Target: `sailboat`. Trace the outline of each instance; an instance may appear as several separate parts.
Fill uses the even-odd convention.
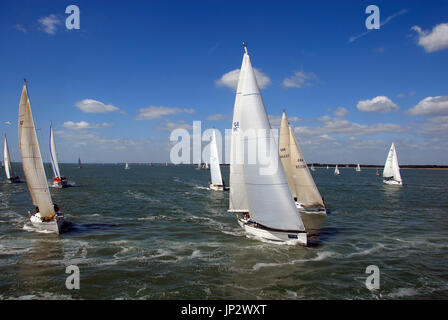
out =
[[[18,129],[19,143],[23,169],[26,179],[27,184],[33,203],[36,208],[36,213],[30,216],[31,223],[38,229],[52,232],[61,233],[64,220],[63,214],[59,212],[57,205],[53,205],[44,168],[30,105],[26,84],[25,82],[23,88],[19,108],[19,118]]]
[[[376,170],[376,176],[380,176],[380,174],[378,170],[378,167]]]
[[[386,161],[383,172],[383,183],[391,185],[403,185],[402,180],[400,172],[400,168],[399,168],[397,155],[394,142],[393,144],[392,142]]]
[[[128,162],[125,163],[125,168],[123,169],[128,170],[130,169]]]
[[[310,171],[315,171],[314,164],[312,164],[310,169],[312,170]]]
[[[206,170],[210,170],[209,162],[208,164],[206,161],[204,169]]]
[[[361,169],[359,164],[357,164],[357,167],[355,169],[356,172],[361,172]]]
[[[82,168],[82,165],[81,160],[82,159],[78,158],[78,168]]]
[[[11,183],[19,183],[21,182],[19,176],[15,175],[11,164],[10,157],[9,148],[8,146],[6,134],[5,133],[4,144],[4,155],[3,159],[5,174],[8,182]]]
[[[326,167],[327,171],[329,168],[328,164]]]
[[[338,170],[338,165],[336,165],[334,173],[334,175],[339,175],[340,173],[339,168]]]
[[[269,160],[270,164],[268,172],[263,172],[266,168],[258,157],[252,161],[243,161],[241,166],[243,182],[238,188],[245,188],[249,212],[237,217],[238,224],[250,235],[272,241],[290,244],[307,244],[307,234],[290,192],[287,180],[280,159],[276,142],[272,131],[246,47],[244,44],[244,54],[242,67],[240,71],[240,80],[243,84],[238,84],[238,89],[241,90],[236,99],[234,114],[233,130],[241,132],[239,137],[241,145],[237,146],[236,152],[244,151],[244,144],[256,143],[257,148],[264,148],[270,151]],[[231,183],[230,190],[234,187]],[[249,131],[253,134],[248,135]]]
[[[60,170],[58,163],[56,151],[55,146],[54,136],[53,132],[52,125],[50,125],[50,153],[51,163],[53,171],[54,176],[53,178],[53,182],[52,186],[56,188],[63,188],[69,186],[67,182],[67,181],[66,177],[61,175]]]
[[[279,154],[287,179],[290,190],[295,202],[297,209],[302,212],[313,213],[321,213],[326,214],[325,206],[322,198],[309,171],[305,160],[291,128],[288,123],[287,117],[285,112],[283,111],[280,129],[279,148]]]
[[[219,191],[224,191],[229,189],[225,187],[225,186],[223,182],[220,168],[219,157],[216,139],[215,130],[213,130],[213,132],[210,147],[210,165],[211,181],[208,187],[212,190]]]

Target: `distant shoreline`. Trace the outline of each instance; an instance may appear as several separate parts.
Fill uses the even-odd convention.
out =
[[[416,169],[439,170],[448,170],[448,165],[400,165],[400,169]],[[312,165],[316,168],[326,168],[328,164],[328,168],[333,168],[337,165],[335,164],[308,163],[308,167]],[[360,167],[366,169],[383,169],[385,165],[364,165],[360,164]],[[83,163],[83,165],[124,165],[125,162],[121,163]],[[130,161],[129,165],[149,165],[149,164],[158,166],[161,165],[166,166],[165,162],[161,163],[146,163],[148,162],[142,163],[131,163]],[[357,164],[337,164],[339,168],[356,168]],[[179,164],[179,166],[197,166],[197,162],[196,164]],[[59,163],[66,166],[66,164],[73,165],[78,165],[78,163]],[[48,162],[44,162],[44,165],[52,165]],[[16,162],[11,163],[19,165],[22,163]],[[229,166],[229,164],[221,164],[221,166]],[[174,165],[168,161],[168,165],[170,166]]]

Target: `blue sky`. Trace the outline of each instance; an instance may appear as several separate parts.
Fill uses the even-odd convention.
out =
[[[391,142],[395,140],[400,164],[448,164],[448,1],[113,1],[4,1],[0,3],[0,132],[7,134],[13,161],[20,160],[17,142],[17,112],[23,78],[27,78],[32,108],[44,159],[48,161],[48,141],[50,120],[54,125],[60,162],[75,162],[79,156],[86,162],[163,162],[169,160],[169,134],[173,128],[191,128],[194,120],[202,120],[202,129],[214,127],[222,132],[231,126],[234,99],[233,80],[242,59],[242,41],[247,41],[253,66],[259,71],[259,80],[265,105],[274,128],[283,109],[288,113],[307,162],[348,162],[370,164],[383,164]],[[81,11],[79,31],[65,29],[65,7],[76,4]],[[381,29],[366,32],[366,6],[376,4],[380,10]]]

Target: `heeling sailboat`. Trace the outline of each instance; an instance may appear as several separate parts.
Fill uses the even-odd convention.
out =
[[[82,165],[81,160],[82,159],[78,158],[78,168],[82,168]]]
[[[355,169],[356,172],[361,172],[361,169],[359,164],[357,164],[357,167]]]
[[[325,206],[322,198],[316,186],[313,178],[309,171],[307,164],[303,156],[300,148],[296,140],[292,129],[288,123],[287,117],[285,112],[283,112],[280,130],[279,148],[279,152],[282,163],[287,179],[289,187],[295,201],[296,207],[301,211],[311,213],[321,213],[326,214]]]
[[[128,162],[125,163],[125,168],[123,169],[128,170],[130,169]]]
[[[334,175],[339,175],[340,173],[339,168],[338,170],[338,165],[336,165],[334,173]]]
[[[220,167],[219,157],[217,144],[215,130],[213,130],[212,138],[210,145],[210,165],[211,181],[208,187],[212,190],[219,191],[224,191],[229,189],[226,188],[222,178]]]
[[[9,148],[8,146],[6,134],[5,133],[4,144],[4,155],[3,159],[5,174],[8,182],[11,183],[19,183],[21,182],[19,176],[15,175],[11,164],[10,157]]]
[[[39,229],[58,233],[61,233],[64,220],[63,216],[59,211],[57,206],[53,204],[49,190],[41,155],[34,123],[30,106],[30,103],[27,91],[26,83],[24,83],[19,106],[19,118],[18,129],[19,143],[23,169],[26,179],[27,184],[33,203],[36,207],[37,212],[30,217],[31,223]]]
[[[383,183],[391,185],[403,185],[402,180],[398,163],[398,159],[394,143],[392,143],[386,161],[383,172]]]
[[[246,64],[244,72],[241,96],[240,128],[245,135],[240,136],[243,146],[247,142],[248,146],[253,143],[259,148],[270,151],[268,167],[264,166],[259,158],[244,161],[242,166],[249,207],[249,213],[237,218],[239,224],[247,233],[264,239],[292,244],[307,244],[307,233],[294,203],[280,159],[277,146],[261,96],[246,46],[244,46],[246,59]]]
[[[63,188],[69,186],[67,182],[67,181],[66,177],[61,175],[60,169],[58,163],[56,150],[55,146],[54,135],[52,125],[50,125],[50,153],[51,163],[54,175],[53,182],[52,186],[56,188]]]

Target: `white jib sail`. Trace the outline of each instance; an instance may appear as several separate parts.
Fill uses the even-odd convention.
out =
[[[6,177],[7,179],[11,179],[11,177],[14,177],[13,169],[12,168],[10,159],[9,148],[7,143],[7,139],[5,134],[4,145],[4,166]]]
[[[303,207],[308,208],[325,207],[320,193],[316,186],[313,178],[309,171],[305,160],[291,128],[289,126],[289,130],[291,157],[291,164],[293,175],[292,175],[295,187],[297,194],[297,200]]]
[[[61,178],[60,170],[59,168],[56,151],[54,139],[54,135],[53,130],[51,125],[50,127],[50,155],[53,172],[55,178]]]
[[[256,144],[257,150],[261,147],[265,151],[269,150],[268,163],[270,170],[262,170],[267,168],[261,162],[260,156],[256,157],[255,161],[245,160],[243,166],[243,171],[245,180],[247,196],[251,218],[258,223],[270,228],[284,230],[305,231],[304,226],[295,206],[280,159],[277,146],[259,90],[253,69],[250,60],[246,50],[246,75],[243,80],[241,99],[241,109],[240,126],[242,131],[246,133],[244,136],[240,137],[242,143]],[[255,135],[247,134],[250,129]]]
[[[293,169],[293,164],[292,166],[293,161],[291,155],[291,150],[290,131],[288,122],[287,117],[285,112],[283,112],[281,121],[279,141],[279,154],[285,173],[291,193],[293,198],[297,198],[297,191],[295,185]]]
[[[23,169],[26,180],[31,196],[34,205],[39,207],[41,217],[47,217],[55,215],[52,200],[50,195],[39,146],[27,91],[26,84],[24,84],[19,107],[19,120],[18,127],[19,143]]]
[[[222,177],[220,167],[219,156],[215,132],[213,129],[213,133],[210,148],[210,165],[211,181],[213,185],[223,185]]]
[[[231,144],[230,157],[231,157],[230,164],[230,169],[229,184],[230,188],[229,197],[229,212],[248,212],[249,208],[243,170],[244,156],[244,145],[241,140],[240,136],[241,132],[240,123],[241,125],[241,114],[242,110],[241,99],[243,80],[246,74],[246,65],[247,55],[245,52],[240,70],[235,99],[232,127]]]

